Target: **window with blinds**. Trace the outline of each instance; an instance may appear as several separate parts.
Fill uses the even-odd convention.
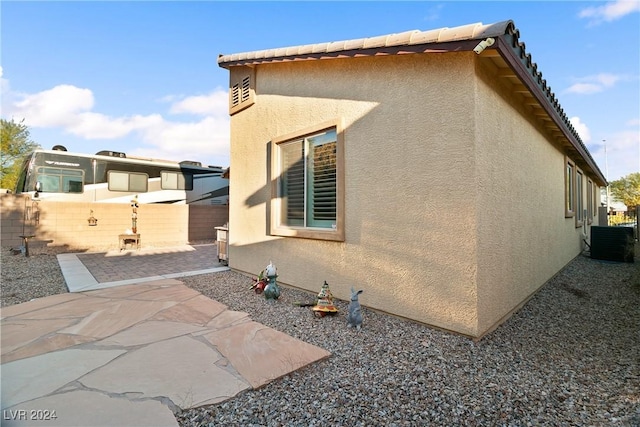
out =
[[[281,202],[281,223],[288,226],[301,227],[313,227],[335,229],[337,216],[337,145],[336,130],[332,129],[324,132],[284,143],[279,145],[280,159],[279,195]]]

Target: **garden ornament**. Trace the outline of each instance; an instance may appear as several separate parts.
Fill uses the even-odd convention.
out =
[[[320,292],[317,297],[317,301],[316,305],[312,309],[317,317],[323,317],[327,314],[330,314],[338,312],[338,309],[334,306],[332,292],[331,294],[328,283],[325,280]]]
[[[348,307],[347,320],[347,327],[355,327],[359,330],[361,327],[363,320],[361,306],[358,299],[359,294],[363,293],[363,290],[355,291],[353,287],[351,289],[351,299],[350,303]]]
[[[252,283],[251,288],[256,293],[262,293],[266,286],[267,282],[267,281],[264,276],[264,270],[260,272],[260,273],[256,279],[254,279],[254,283]]]
[[[270,264],[265,268],[265,274],[267,278],[267,284],[265,287],[263,292],[267,300],[275,300],[279,298],[280,294],[280,290],[276,282],[277,273],[276,272],[276,268],[270,260]]]

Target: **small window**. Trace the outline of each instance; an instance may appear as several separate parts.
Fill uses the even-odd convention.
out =
[[[114,171],[108,171],[108,189],[111,191],[136,192],[140,193],[147,192],[148,180],[148,175],[143,173],[137,173]]]
[[[589,225],[593,222],[595,207],[595,196],[594,185],[591,179],[587,179],[587,217],[586,219]]]
[[[319,127],[320,130],[279,138],[273,142],[272,152],[274,164],[272,168],[275,174],[272,204],[272,220],[271,233],[276,235],[344,241],[343,219],[342,136],[339,126],[335,125],[328,128]]]
[[[566,158],[565,163],[565,218],[574,217],[575,213],[575,202],[574,198],[575,188],[575,163],[570,160],[571,159]]]
[[[83,193],[84,177],[84,172],[81,170],[58,168],[39,167],[37,171],[37,176],[36,180],[41,183],[41,192],[64,193]]]
[[[576,168],[575,189],[575,195],[576,227],[579,227],[583,225],[583,221],[585,220],[584,216],[584,177],[582,171]]]
[[[161,188],[164,190],[185,190],[189,191],[193,190],[193,175],[189,174],[185,174],[176,172],[166,171],[161,171]]]

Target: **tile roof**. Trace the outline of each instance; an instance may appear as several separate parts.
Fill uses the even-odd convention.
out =
[[[472,40],[503,35],[512,21],[505,21],[493,24],[475,23],[451,28],[445,27],[428,31],[413,30],[395,34],[391,34],[365,38],[277,48],[225,55],[219,55],[218,64],[223,67],[228,63],[243,61],[256,61],[301,56],[306,55],[370,49],[400,46],[407,46],[436,43],[442,43],[463,40]]]
[[[561,130],[573,148],[597,177],[601,185],[607,185],[606,179],[594,160],[554,94],[526,49],[524,43],[520,41],[520,34],[512,19],[491,24],[476,23],[450,28],[446,27],[425,31],[415,30],[373,37],[262,50],[224,55],[218,56],[218,65],[226,69],[236,66],[261,64],[275,62],[338,58],[406,53],[460,51],[472,51],[477,45],[476,41],[495,37],[495,42],[486,50],[498,50],[505,61],[528,88]]]

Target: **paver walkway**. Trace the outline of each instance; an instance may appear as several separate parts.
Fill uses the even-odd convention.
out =
[[[224,401],[249,388],[257,388],[281,376],[329,356],[327,351],[252,321],[246,313],[234,311],[169,277],[147,281],[142,277],[137,283],[114,285],[119,282],[105,282],[107,288],[56,295],[0,309],[1,345],[2,425],[117,426],[178,426],[172,411]],[[162,263],[162,258],[147,253],[145,263]],[[75,257],[92,259],[93,255],[85,254]],[[64,277],[81,277],[67,272]],[[136,256],[120,256],[123,261]]]
[[[153,248],[136,250],[120,251],[116,250],[104,253],[83,253],[79,254],[69,253],[57,255],[68,288],[70,292],[77,292],[169,278],[178,278],[188,276],[228,270],[227,267],[218,262],[216,245],[212,244],[192,246],[188,245],[168,248]]]
[[[96,279],[100,283],[168,275],[207,269],[225,269],[223,265],[218,262],[216,244],[190,246],[186,245],[181,247],[146,249],[122,251],[112,251],[105,253],[89,253],[77,254],[78,258]]]

